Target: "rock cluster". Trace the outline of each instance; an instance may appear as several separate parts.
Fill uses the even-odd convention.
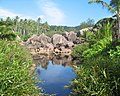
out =
[[[63,34],[62,35],[58,34],[54,34],[51,38],[47,36],[44,34],[38,35],[40,36],[34,35],[25,42],[25,46],[27,46],[27,47],[33,55],[36,54],[44,54],[48,55],[52,53],[59,54],[57,53],[62,54],[62,53],[66,54],[70,54],[72,49],[75,45],[76,44],[80,44],[81,42],[81,38],[77,36],[77,33],[76,33],[72,31],[70,32],[66,32]]]

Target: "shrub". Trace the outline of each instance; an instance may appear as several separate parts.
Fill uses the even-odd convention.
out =
[[[95,56],[101,53],[102,53],[102,52],[106,47],[107,49],[107,46],[111,44],[112,40],[112,37],[109,37],[102,39],[93,45],[92,44],[91,48],[88,49],[83,52],[83,57],[86,58],[90,58]]]
[[[80,44],[75,47],[72,52],[72,56],[77,59],[82,59],[82,55],[83,51],[86,51],[84,50],[88,49],[89,45],[88,43],[84,43]]]
[[[113,59],[111,59],[107,57],[98,56],[100,57],[90,59],[86,61],[81,65],[78,67],[76,67],[76,72],[77,78],[73,80],[70,87],[71,87],[73,91],[71,95],[74,96],[93,96],[91,95],[96,96],[119,96],[120,92],[120,66],[119,62],[120,64],[120,60],[119,58]]]
[[[29,76],[29,69],[32,63],[32,59],[27,51],[16,42],[0,41],[0,95],[3,96],[28,96],[26,95],[33,96],[38,96],[36,95],[41,96],[39,95],[38,94],[38,89],[35,84],[35,81],[30,78],[32,78],[30,74]]]
[[[8,40],[15,40],[15,39],[17,35],[12,31],[12,27],[11,26],[1,25],[0,26],[0,39],[5,40],[5,39]]]
[[[110,51],[108,52],[111,58],[113,58],[120,57],[120,46],[116,46],[115,49],[110,49]]]

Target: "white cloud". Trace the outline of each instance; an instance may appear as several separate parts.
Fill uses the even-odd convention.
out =
[[[5,18],[9,16],[9,17],[13,17],[18,16],[21,14],[17,14],[9,11],[10,10],[0,8],[0,17],[1,17]]]
[[[23,19],[28,18],[26,19],[31,19],[36,20],[37,18],[38,17],[25,16],[26,15],[16,13],[9,10],[8,9],[0,8],[0,17],[5,18],[7,17],[16,18],[14,17],[18,16]],[[44,16],[43,15],[39,15],[41,16],[37,16],[40,17],[42,19],[44,19]]]
[[[38,4],[40,8],[40,10],[41,8],[44,14],[44,18],[49,22],[47,23],[53,24],[60,25],[64,23],[65,19],[65,15],[62,10],[61,10],[58,8],[56,3],[55,3],[51,0],[38,0]]]

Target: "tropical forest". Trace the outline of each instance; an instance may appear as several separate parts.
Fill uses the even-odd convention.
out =
[[[84,18],[86,19],[81,21],[77,20],[81,23],[77,25],[70,26],[66,24],[59,24],[55,23],[59,18],[65,16],[59,13],[63,12],[58,9],[56,4],[57,2],[63,4],[62,7],[63,8],[66,1],[54,0],[35,0],[39,1],[39,5],[43,6],[44,12],[47,19],[40,16],[35,19],[31,18],[23,18],[18,14],[14,14],[9,12],[2,9],[1,4],[6,5],[12,4],[15,6],[9,5],[14,9],[20,7],[15,4],[22,2],[27,6],[35,3],[26,4],[27,0],[26,1],[22,0],[18,1],[12,0],[8,1],[2,0],[0,2],[0,49],[0,96],[120,96],[120,0],[86,0],[86,5],[92,7],[88,10],[96,9],[96,11],[98,7],[101,8],[102,14],[106,14],[104,10],[111,14],[111,16],[106,16],[96,20],[97,15],[101,15],[97,11],[93,14],[89,14],[88,18]],[[68,0],[67,3],[75,5],[70,7],[78,7],[74,4],[79,4],[77,5],[82,6],[85,4],[74,3],[80,1],[84,3],[84,1],[78,0]],[[80,12],[79,11],[75,14],[71,10],[71,15],[74,15],[74,20],[75,20]],[[54,24],[51,24],[50,17],[54,17],[52,20]],[[24,5],[23,5],[21,9],[26,10]],[[91,19],[90,15],[96,16]],[[68,20],[72,23],[72,18]],[[85,14],[83,8],[83,16]],[[35,8],[32,5],[31,8]],[[32,11],[29,7],[27,8]],[[81,10],[80,8],[76,10]],[[71,9],[67,9],[70,11]],[[35,13],[35,11],[31,13]]]

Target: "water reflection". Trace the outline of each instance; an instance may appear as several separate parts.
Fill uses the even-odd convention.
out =
[[[50,94],[56,94],[56,96],[66,96],[70,93],[70,89],[64,88],[64,86],[69,84],[70,81],[76,77],[76,76],[73,69],[71,63],[72,65],[72,60],[71,56],[53,56],[51,57],[53,58],[49,57],[39,56],[41,57],[36,57],[36,61],[34,57],[34,61],[37,63],[36,74],[37,78],[42,80],[43,81],[42,83],[38,83],[37,85],[43,88],[45,93]]]

